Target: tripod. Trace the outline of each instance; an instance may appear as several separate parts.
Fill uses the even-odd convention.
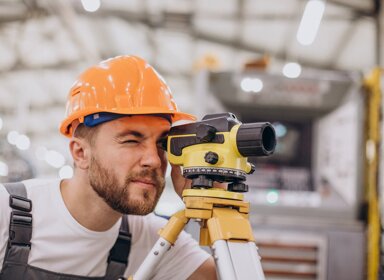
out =
[[[149,279],[152,270],[160,261],[162,257],[175,242],[178,236],[190,219],[195,219],[200,221],[200,245],[205,246],[210,246],[215,260],[219,279],[224,280],[247,280],[249,279],[264,280],[264,276],[248,216],[249,210],[249,202],[243,202],[243,194],[228,191],[221,189],[188,189],[183,191],[183,199],[187,208],[174,214],[164,228],[159,231],[160,237],[135,274],[129,277],[130,280],[140,280]]]

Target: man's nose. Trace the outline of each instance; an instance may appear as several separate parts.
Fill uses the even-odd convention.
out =
[[[164,151],[160,150],[156,144],[152,145],[147,146],[143,152],[141,159],[141,165],[147,167],[156,168],[160,168],[162,164],[161,155]]]

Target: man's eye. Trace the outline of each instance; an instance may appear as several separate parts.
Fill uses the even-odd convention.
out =
[[[157,144],[159,148],[165,151],[167,151],[167,138],[165,138],[160,140],[159,140]]]
[[[137,140],[129,139],[130,140],[125,140],[121,142],[124,143],[128,143],[126,144],[131,143],[138,143],[138,141]]]

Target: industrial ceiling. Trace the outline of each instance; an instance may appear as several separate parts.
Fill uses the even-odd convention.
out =
[[[55,149],[64,155],[68,164],[70,159],[66,151],[66,140],[57,133],[58,125],[64,113],[64,101],[69,88],[82,69],[103,59],[122,54],[134,54],[144,57],[160,71],[171,86],[176,100],[181,108],[195,114],[199,105],[194,97],[199,89],[199,70],[208,68],[218,71],[240,71],[248,62],[267,58],[266,70],[279,74],[285,62],[298,62],[303,68],[363,72],[383,63],[380,54],[382,50],[380,26],[380,0],[326,0],[324,14],[316,38],[310,46],[299,45],[296,35],[307,1],[301,0],[163,0],[102,0],[100,9],[92,13],[85,11],[79,0],[0,0],[0,117],[2,121],[1,136],[4,142],[9,132],[13,130],[30,138],[30,159],[37,148]],[[220,106],[213,98],[205,110]]]

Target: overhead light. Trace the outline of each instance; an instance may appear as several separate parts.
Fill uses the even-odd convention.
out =
[[[30,140],[27,135],[22,134],[17,137],[16,142],[15,144],[17,148],[21,150],[25,150],[29,149],[30,145]]]
[[[281,138],[285,136],[287,133],[287,127],[283,124],[278,122],[274,122],[276,123],[273,123],[273,126],[275,130],[276,136],[277,138]]]
[[[65,160],[64,156],[60,153],[56,151],[52,150],[51,150],[46,153],[45,158],[46,162],[50,165],[56,168],[60,168],[65,164]]]
[[[38,146],[40,147],[37,147],[35,151],[35,156],[36,154],[37,159],[42,160],[44,160],[48,151],[48,149],[47,148],[43,146]]]
[[[18,137],[19,137],[19,133],[16,131],[10,131],[7,135],[7,140],[10,144],[15,145]]]
[[[301,72],[302,69],[300,64],[293,62],[289,62],[291,63],[286,63],[283,68],[283,72],[284,76],[288,77],[289,78],[296,78],[300,76]]]
[[[268,192],[266,196],[266,199],[269,204],[274,204],[278,202],[279,198],[279,192],[276,190],[272,190],[268,191]]]
[[[60,168],[59,173],[59,175],[60,179],[64,179],[71,178],[73,175],[73,169],[72,167],[68,165],[64,165],[64,166]]]
[[[311,45],[314,41],[320,25],[321,21],[325,8],[325,2],[321,0],[309,0],[306,5],[299,27],[297,33],[296,37],[299,43],[303,45]]]
[[[97,11],[100,7],[101,5],[101,1],[99,0],[81,0],[82,5],[85,11],[89,12],[93,12]]]
[[[244,78],[241,82],[240,85],[243,91],[248,92],[253,92],[257,93],[261,91],[263,88],[263,83],[261,79],[257,78],[252,78],[246,77],[248,78]]]

